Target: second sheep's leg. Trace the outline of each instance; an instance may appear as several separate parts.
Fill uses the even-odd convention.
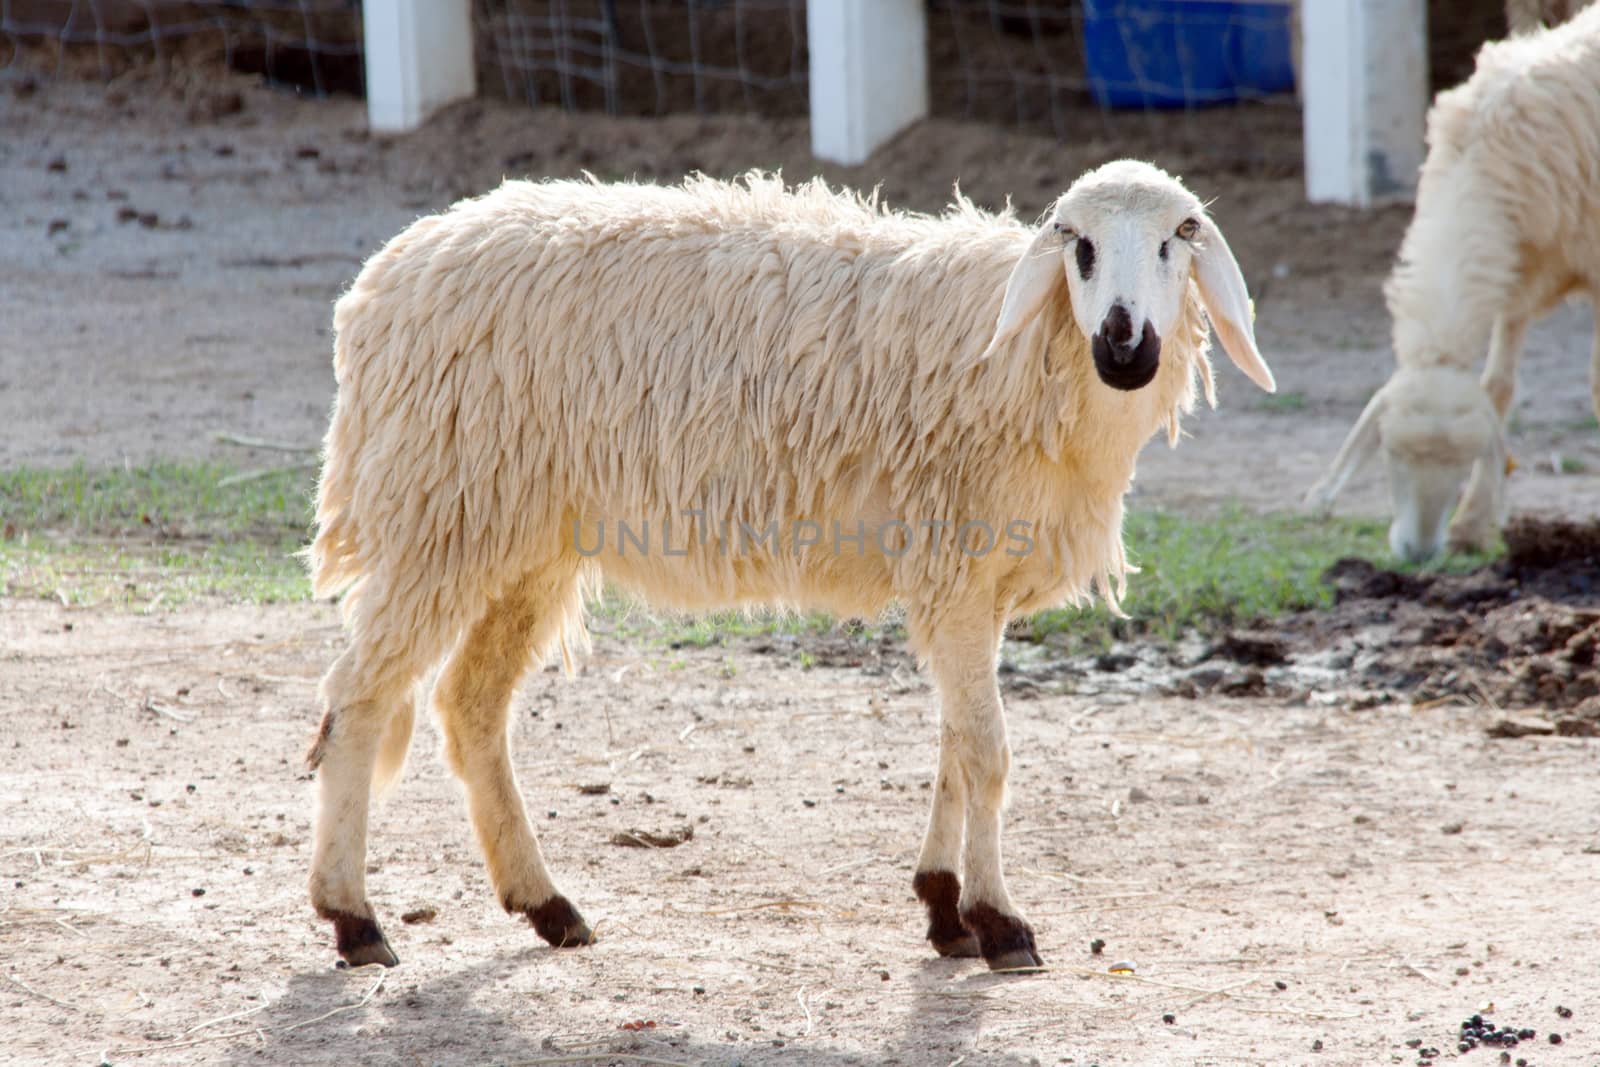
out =
[[[967,616],[973,622],[961,623],[962,613],[950,612],[926,645],[940,698],[942,742],[955,750],[966,798],[965,851],[958,909],[962,925],[975,937],[981,954],[992,970],[1041,966],[1033,932],[1009,897],[1002,871],[1002,816],[1010,756],[996,671],[1002,623],[981,609]]]
[[[1500,525],[1507,472],[1507,458],[1496,448],[1491,454],[1477,461],[1449,526],[1447,543],[1451,551],[1484,551],[1489,548]],[[1514,399],[1517,375],[1528,319],[1501,315],[1494,324],[1487,363],[1480,381],[1500,419],[1503,428]]]
[[[1591,364],[1591,396],[1592,408],[1596,421],[1600,423],[1600,294],[1594,294],[1592,305],[1596,319],[1592,343]]]
[[[1518,370],[1525,337],[1529,323],[1528,319],[1503,316],[1496,319],[1492,333],[1487,362],[1481,382],[1502,421],[1507,417],[1514,398]]]
[[[535,658],[541,659],[558,639],[575,595],[575,575],[566,572],[559,579],[543,574],[528,575],[491,603],[485,615],[472,626],[452,655],[434,691],[449,764],[465,784],[470,814],[497,897],[507,912],[524,915],[543,940],[557,947],[585,945],[594,941],[589,925],[554,885],[528,817],[511,763],[509,744],[509,708],[516,685]]]

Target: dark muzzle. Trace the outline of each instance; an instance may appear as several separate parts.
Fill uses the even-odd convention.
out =
[[[1116,304],[1092,339],[1091,349],[1097,372],[1102,381],[1113,388],[1130,391],[1142,388],[1153,380],[1158,370],[1161,341],[1152,325],[1147,321],[1135,343],[1131,316],[1125,307]]]

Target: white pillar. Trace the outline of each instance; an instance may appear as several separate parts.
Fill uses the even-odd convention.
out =
[[[922,0],[807,0],[811,134],[813,154],[822,159],[850,165],[863,163],[878,146],[928,112],[925,8]]]
[[[1424,122],[1428,101],[1426,0],[1301,0],[1304,143],[1307,197],[1313,202],[1333,202],[1365,207],[1379,202],[1411,199],[1424,152]]]
[[[476,90],[470,0],[363,0],[365,73],[369,123],[375,131],[402,132],[418,128],[432,112],[447,104],[474,95]]]

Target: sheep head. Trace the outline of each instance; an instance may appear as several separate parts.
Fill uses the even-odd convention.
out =
[[[1347,482],[1373,455],[1381,451],[1385,463],[1394,515],[1389,532],[1390,547],[1396,556],[1413,561],[1429,559],[1443,550],[1448,540],[1456,546],[1478,546],[1488,537],[1483,527],[1498,526],[1504,510],[1503,492],[1506,446],[1498,414],[1476,377],[1465,369],[1443,365],[1401,368],[1371,399],[1342,446],[1328,475],[1308,493],[1307,503],[1325,511]],[[1455,524],[1447,525],[1466,478],[1479,463],[1488,495],[1479,502],[1487,515],[1458,516]]]
[[[1106,385],[1121,390],[1138,390],[1156,378],[1163,338],[1179,320],[1192,282],[1224,349],[1236,365],[1266,392],[1275,391],[1275,382],[1255,343],[1253,311],[1243,277],[1224,237],[1199,200],[1175,178],[1149,164],[1126,160],[1109,163],[1082,176],[1062,195],[1013,270],[986,357],[1022,331],[1040,312],[1064,278],[1076,323],[1089,342],[1097,374]]]

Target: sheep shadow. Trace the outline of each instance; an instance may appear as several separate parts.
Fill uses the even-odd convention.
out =
[[[952,961],[927,960],[903,978],[915,986],[905,1031],[882,1035],[882,1045],[858,1052],[828,1047],[829,1038],[725,1042],[699,1024],[700,1034],[664,1031],[617,1034],[603,1045],[588,1044],[570,1050],[542,1035],[562,1029],[563,1020],[555,1012],[532,1018],[482,1006],[480,991],[511,977],[553,951],[539,945],[493,958],[419,985],[406,984],[402,972],[376,968],[303,972],[291,978],[286,992],[255,1020],[260,1039],[231,1046],[227,1064],[296,1063],[428,1064],[445,1067],[536,1062],[579,1052],[593,1053],[593,1064],[606,1064],[611,1056],[645,1057],[666,1063],[752,1067],[763,1064],[799,1064],[805,1067],[860,1067],[864,1064],[943,1067],[956,1059],[998,1067],[1026,1067],[1028,1056],[973,1052],[972,1046],[984,1019],[984,997],[950,994]],[[1008,982],[979,971],[966,980],[980,988]],[[384,983],[368,1001],[361,1000],[380,980]],[[530,1001],[530,1015],[549,1007]]]

